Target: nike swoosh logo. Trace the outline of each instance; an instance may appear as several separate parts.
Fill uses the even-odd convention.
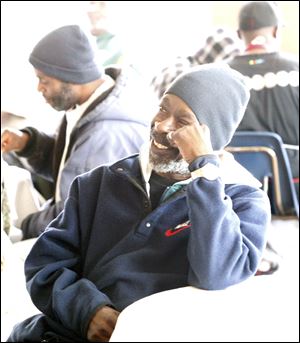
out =
[[[166,231],[165,232],[165,236],[168,237],[172,236],[179,233],[180,232],[186,229],[191,227],[191,224],[189,223],[182,223],[184,224],[180,224],[174,228],[169,229]]]

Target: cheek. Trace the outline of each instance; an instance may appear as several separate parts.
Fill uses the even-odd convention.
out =
[[[153,129],[156,130],[157,130],[158,126],[160,123],[161,122],[155,121],[153,125]]]
[[[48,91],[49,96],[54,97],[59,97],[63,96],[64,93],[62,93],[64,92],[53,88],[49,88]]]
[[[156,124],[159,119],[158,116],[158,114],[156,114],[153,118],[151,122],[151,128],[155,127]]]

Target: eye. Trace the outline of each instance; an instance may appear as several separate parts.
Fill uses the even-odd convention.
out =
[[[40,84],[45,86],[49,84],[49,80],[46,79],[42,77],[38,77],[39,82]]]
[[[185,120],[179,120],[178,123],[179,125],[184,126],[191,124],[187,121]]]
[[[160,112],[167,113],[167,110],[162,106],[160,106],[159,109]]]
[[[42,79],[44,78],[39,78],[39,80],[40,84],[45,85],[47,85],[49,83],[48,80]]]

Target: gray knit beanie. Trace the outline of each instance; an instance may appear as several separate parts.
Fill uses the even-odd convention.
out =
[[[78,25],[71,25],[59,28],[46,35],[34,48],[30,56],[29,61],[36,69],[51,77],[55,78],[62,81],[77,84],[84,84],[95,80],[101,77],[101,71],[94,61],[94,52],[88,38]]]
[[[226,63],[212,63],[193,68],[189,71],[181,75],[170,85],[165,94],[169,93],[177,96],[183,100],[192,110],[200,122],[205,124],[210,128],[212,146],[214,150],[221,150],[229,143],[234,133],[244,114],[250,95],[249,91],[245,84],[243,76],[238,72],[232,69]]]

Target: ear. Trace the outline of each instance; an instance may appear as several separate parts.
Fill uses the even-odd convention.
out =
[[[273,27],[272,34],[272,36],[276,39],[278,36],[278,26],[274,26],[276,27]]]
[[[242,39],[240,30],[237,30],[237,35],[239,39]]]

